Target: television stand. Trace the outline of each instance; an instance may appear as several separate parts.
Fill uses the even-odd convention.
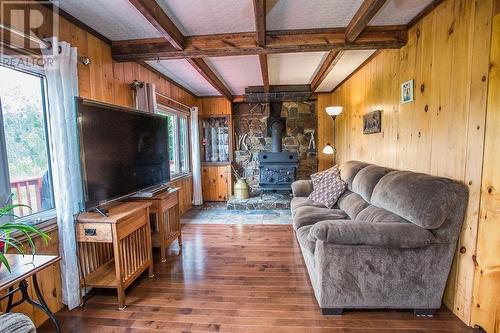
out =
[[[89,287],[102,288],[112,288],[117,290],[119,311],[126,307],[125,289],[137,279],[141,273],[147,270],[149,277],[154,277],[151,241],[151,234],[149,218],[149,209],[152,203],[146,202],[124,202],[109,208],[109,216],[104,217],[94,212],[83,213],[78,216],[76,226],[76,237],[78,244],[78,256],[82,273],[81,284]]]
[[[161,262],[166,262],[166,250],[176,239],[180,248],[182,245],[182,241],[179,206],[179,188],[169,188],[166,190],[162,191],[151,197],[141,197],[131,198],[131,200],[142,202],[147,202],[151,204],[149,210],[152,226],[151,230],[152,246],[160,248],[161,256]]]
[[[108,217],[109,210],[101,207],[96,207],[93,209],[89,211],[94,212],[95,212],[99,214],[103,217]]]
[[[143,190],[132,195],[131,198],[151,198],[160,193],[170,188],[167,184],[163,184],[158,186],[151,188]]]

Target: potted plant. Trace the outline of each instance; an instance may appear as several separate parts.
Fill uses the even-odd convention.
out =
[[[25,236],[26,240],[30,247],[33,256],[36,252],[36,248],[32,238],[38,236],[47,244],[47,242],[50,238],[47,234],[35,226],[25,223],[14,222],[8,223],[0,224],[0,267],[2,263],[10,273],[10,266],[4,254],[5,254],[11,245],[18,252],[24,255],[25,251],[24,252],[25,247],[21,242],[12,237],[12,232],[17,232]],[[31,207],[24,205],[9,205],[4,207],[0,208],[0,218],[7,216],[15,216],[13,210],[18,207],[26,207],[31,210]]]

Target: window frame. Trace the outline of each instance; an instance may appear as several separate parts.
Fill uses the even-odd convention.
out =
[[[156,113],[164,115],[170,115],[175,117],[174,126],[174,133],[177,133],[174,136],[174,157],[176,173],[171,172],[170,176],[171,180],[173,180],[191,174],[192,167],[191,166],[191,159],[190,138],[189,134],[190,130],[189,126],[190,116],[189,112],[184,112],[175,108],[166,105],[158,102],[155,112]],[[181,117],[186,119],[186,145],[185,149],[186,151],[186,162],[187,170],[183,171],[181,168],[180,156],[182,155],[181,150],[181,146],[180,119]]]
[[[47,81],[44,73],[43,68],[34,66],[11,66],[4,64],[0,64],[3,67],[40,78],[41,92],[41,101],[43,110],[44,126],[48,163],[48,171],[51,183],[54,208],[45,210],[17,218],[11,216],[6,218],[1,222],[14,222],[32,224],[38,224],[57,217],[54,194],[52,166],[52,152],[49,134],[50,131],[48,122],[49,120],[49,104],[47,92]],[[12,204],[12,200],[13,194],[11,190],[9,168],[4,127],[3,112],[1,105],[2,101],[0,96],[0,159],[0,207],[8,204]]]

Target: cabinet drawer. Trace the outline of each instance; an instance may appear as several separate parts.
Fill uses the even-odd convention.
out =
[[[112,236],[111,225],[107,223],[77,223],[77,228],[76,233],[77,241],[94,242],[112,242]]]

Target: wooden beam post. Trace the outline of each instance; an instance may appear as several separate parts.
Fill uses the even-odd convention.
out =
[[[341,57],[344,51],[335,50],[331,50],[328,54],[323,63],[322,63],[320,68],[314,77],[311,82],[311,91],[315,91],[330,72],[335,65]]]
[[[254,0],[253,3],[254,7],[254,11],[256,31],[256,41],[259,46],[264,47],[266,43],[266,0]]]
[[[185,41],[183,35],[177,27],[170,19],[161,7],[153,0],[129,0],[132,5],[138,9],[141,13],[161,34],[175,49],[180,50],[184,48]]]
[[[259,54],[259,58],[261,71],[262,77],[263,82],[264,92],[268,93],[269,91],[270,84],[269,81],[268,69],[267,56],[266,54]]]
[[[224,84],[210,68],[205,61],[201,58],[187,58],[186,60],[207,80],[210,84],[226,98],[230,101],[232,101],[233,97],[230,91]]]
[[[376,14],[383,5],[385,4],[386,0],[365,0],[362,4],[351,20],[346,29],[346,42],[354,42],[356,39],[366,27],[371,20]]]

